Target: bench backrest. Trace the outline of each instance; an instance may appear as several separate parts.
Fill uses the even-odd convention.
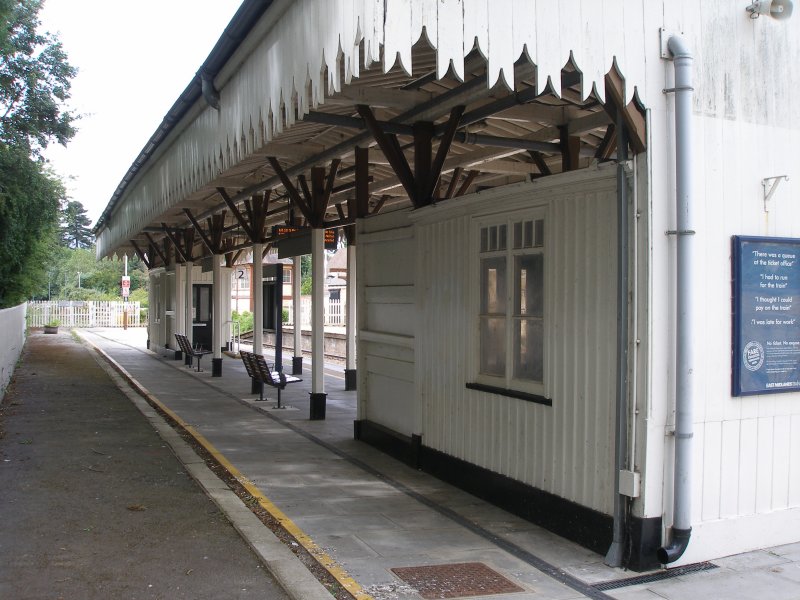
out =
[[[182,334],[176,333],[175,336],[181,351],[187,354],[191,354],[191,349],[188,342],[188,338]]]
[[[262,355],[252,354],[253,365],[254,369],[258,374],[258,376],[261,381],[270,385],[275,385],[276,383],[273,378],[270,367],[266,362]]]
[[[240,350],[240,356],[245,367],[247,372],[248,376],[254,379],[259,379],[253,367],[253,360],[252,358],[253,354],[247,351]]]
[[[297,378],[293,378],[287,379],[286,375],[282,372],[273,372],[274,365],[267,363],[263,356],[252,353],[248,351],[240,350],[240,356],[245,367],[249,377],[266,384],[276,387],[284,388],[289,381],[301,381]]]

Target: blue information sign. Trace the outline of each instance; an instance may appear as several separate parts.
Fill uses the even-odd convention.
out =
[[[734,301],[733,372],[733,396],[794,391],[800,390],[800,239],[733,236],[734,269],[733,286]]]

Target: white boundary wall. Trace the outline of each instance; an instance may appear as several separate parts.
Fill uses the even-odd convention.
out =
[[[25,339],[25,322],[27,305],[24,303],[14,307],[0,310],[0,332],[4,343],[0,345],[0,400],[4,396],[5,390],[10,380],[24,345]]]

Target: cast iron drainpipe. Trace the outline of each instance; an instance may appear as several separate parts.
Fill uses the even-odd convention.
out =
[[[692,73],[693,57],[684,39],[679,36],[671,36],[668,42],[668,48],[673,57],[675,76],[675,122],[677,242],[677,270],[676,281],[677,294],[676,353],[676,386],[674,472],[673,494],[674,498],[672,533],[671,542],[657,550],[657,557],[662,564],[672,563],[680,558],[688,545],[691,533],[691,457],[693,430],[694,373],[695,369],[694,349],[691,337],[694,330],[695,310],[692,300],[692,287],[694,279],[694,227],[692,194],[693,186],[692,123]]]

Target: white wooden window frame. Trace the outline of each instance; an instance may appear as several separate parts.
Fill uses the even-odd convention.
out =
[[[494,389],[546,397],[548,365],[548,349],[550,314],[548,297],[549,273],[552,260],[548,255],[548,223],[546,206],[533,209],[477,218],[473,219],[470,249],[471,295],[471,359],[469,363],[471,367],[470,380],[476,383]],[[520,255],[540,254],[544,257],[543,292],[543,328],[542,351],[543,355],[542,382],[514,378],[514,325],[520,319],[515,313],[515,296],[518,283],[515,276],[515,258]],[[506,293],[505,340],[505,375],[501,377],[481,373],[481,315],[482,284],[481,259],[504,255],[507,278]],[[544,220],[544,246],[514,249],[514,224],[523,221],[533,221]],[[481,253],[481,232],[483,228],[506,225],[506,249]]]

